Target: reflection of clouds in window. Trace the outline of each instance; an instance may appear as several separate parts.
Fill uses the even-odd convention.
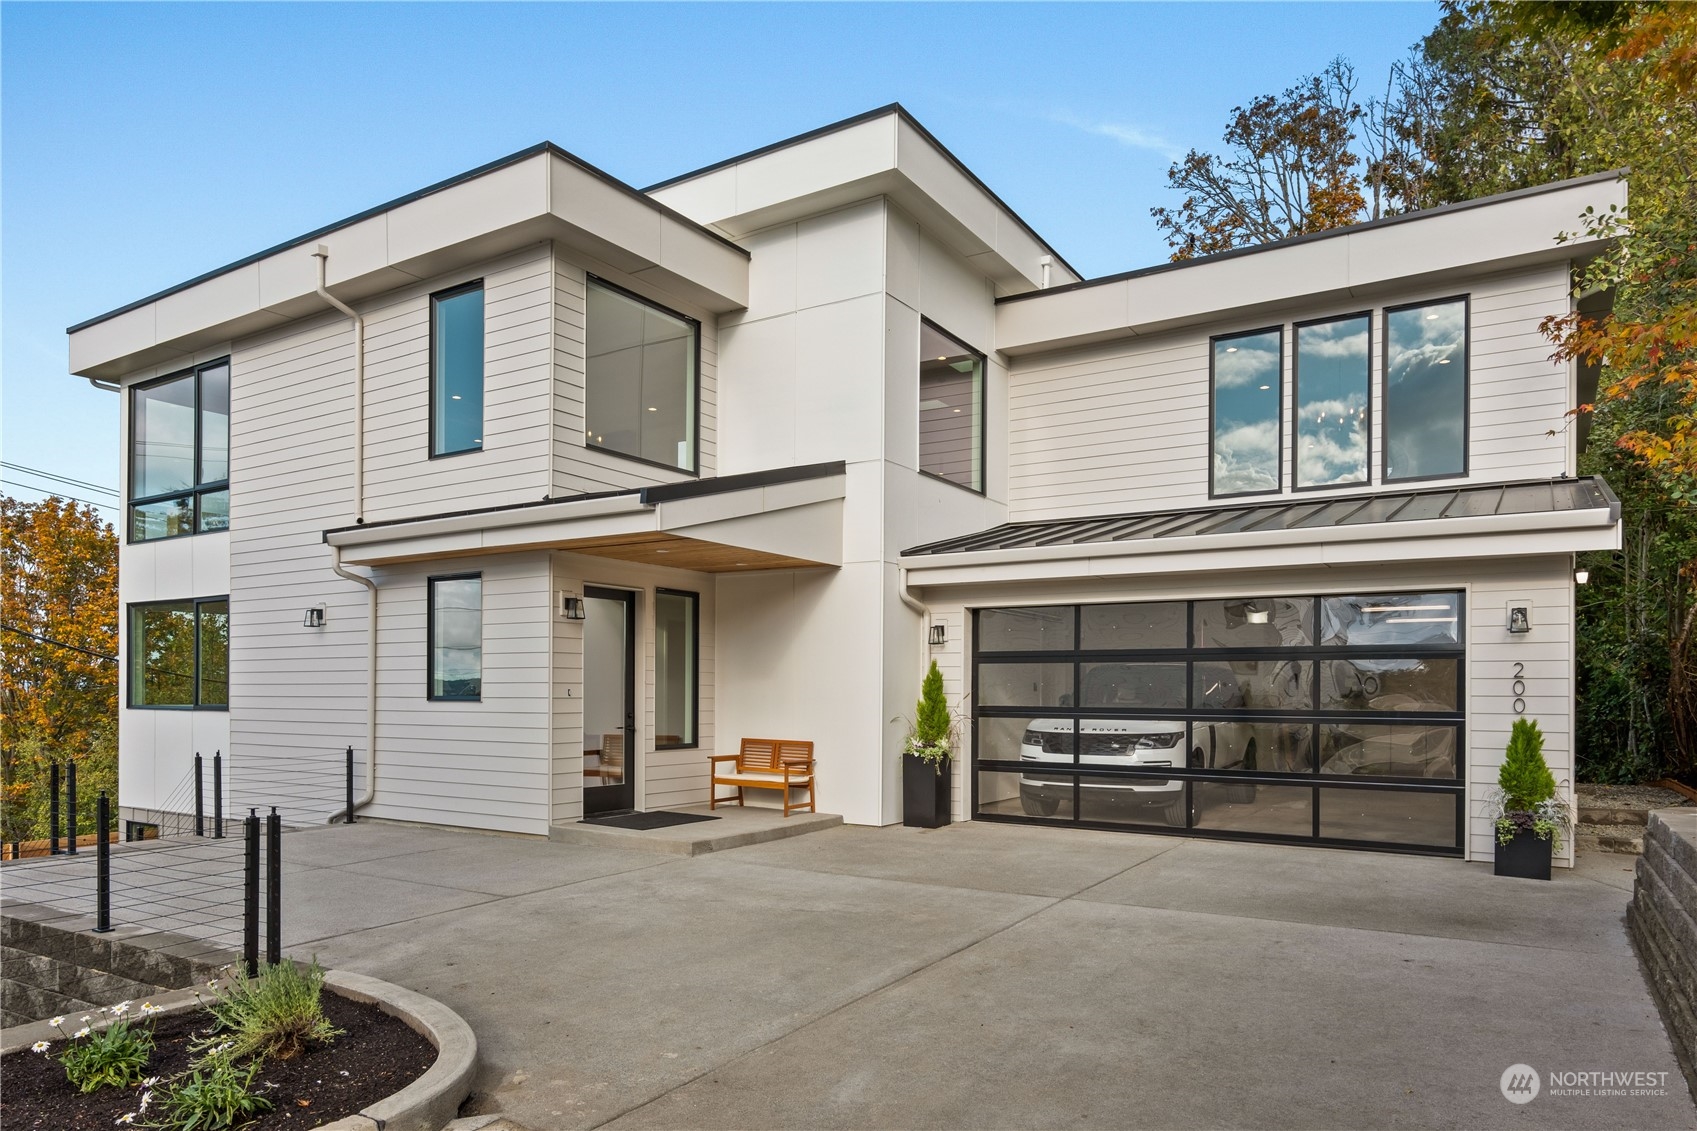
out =
[[[1385,413],[1386,477],[1409,478],[1461,474],[1466,466],[1462,438],[1465,416],[1465,302],[1455,301],[1390,312],[1386,316],[1386,356]]]
[[[1278,424],[1276,419],[1250,425],[1242,425],[1217,434],[1214,453],[1215,491],[1220,494],[1254,491],[1272,491],[1278,489]]]
[[[1302,326],[1296,332],[1297,399],[1295,441],[1296,486],[1303,487],[1343,485],[1367,482],[1367,413],[1369,376],[1369,318],[1361,316]]]
[[[431,633],[432,693],[437,696],[475,697],[481,692],[481,645],[482,623],[480,578],[432,579],[433,610]]]
[[[1212,423],[1214,471],[1212,488],[1215,495],[1276,491],[1280,488],[1281,332],[1272,331],[1240,337],[1213,341]]]
[[[1237,388],[1268,383],[1269,378],[1277,378],[1280,365],[1279,336],[1275,333],[1220,341],[1215,345],[1215,383],[1217,388]]]

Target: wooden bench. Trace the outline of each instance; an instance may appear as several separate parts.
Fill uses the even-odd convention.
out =
[[[732,797],[718,798],[717,790],[720,785],[736,787],[734,798],[740,807],[744,805],[744,788],[778,789],[782,791],[784,817],[795,811],[816,812],[814,781],[813,741],[743,738],[738,754],[710,755],[710,809],[715,808],[718,800],[731,801]],[[807,801],[791,804],[790,790],[803,787],[807,793]],[[730,772],[720,770],[721,763],[735,763]]]

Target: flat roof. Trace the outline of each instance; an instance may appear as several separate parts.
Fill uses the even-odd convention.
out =
[[[65,333],[72,334],[137,309],[225,274],[253,264],[282,251],[310,243],[334,232],[413,202],[543,154],[549,154],[569,162],[624,194],[639,200],[670,218],[748,258],[749,252],[733,241],[652,198],[642,191],[624,182],[549,141],[544,141],[298,236],[68,327]]]

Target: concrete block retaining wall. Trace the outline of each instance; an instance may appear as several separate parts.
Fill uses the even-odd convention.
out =
[[[1628,909],[1627,922],[1685,1073],[1697,1091],[1697,811],[1665,810],[1650,813],[1644,844],[1644,852],[1637,864],[1634,895]]]
[[[0,921],[0,1023],[6,1028],[63,1014],[77,1015],[125,1000],[138,1000],[210,980],[237,956],[203,942],[167,932],[121,927],[104,934],[92,933],[93,920],[50,907],[8,901]]]

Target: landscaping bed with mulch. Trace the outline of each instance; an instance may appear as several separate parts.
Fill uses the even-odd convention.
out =
[[[1693,805],[1692,801],[1681,794],[1655,785],[1609,785],[1581,783],[1576,788],[1579,809],[1646,810]]]
[[[436,1059],[436,1048],[404,1022],[373,1005],[350,1001],[327,990],[322,997],[323,1014],[343,1033],[328,1045],[314,1047],[290,1060],[265,1059],[252,1090],[272,1102],[274,1108],[243,1126],[251,1131],[280,1128],[301,1129],[315,1127],[351,1115],[396,1092],[424,1074]],[[60,1131],[109,1131],[123,1115],[137,1111],[144,1087],[110,1087],[83,1095],[68,1082],[64,1069],[51,1056],[64,1042],[56,1041],[47,1055],[23,1050],[0,1058],[4,1086],[0,1093],[0,1122],[6,1130],[45,1129]],[[164,1078],[183,1071],[190,1065],[189,1038],[205,1033],[211,1019],[199,1009],[157,1019],[154,1048],[146,1073]],[[156,1112],[151,1110],[135,1119],[135,1126],[145,1126]]]

